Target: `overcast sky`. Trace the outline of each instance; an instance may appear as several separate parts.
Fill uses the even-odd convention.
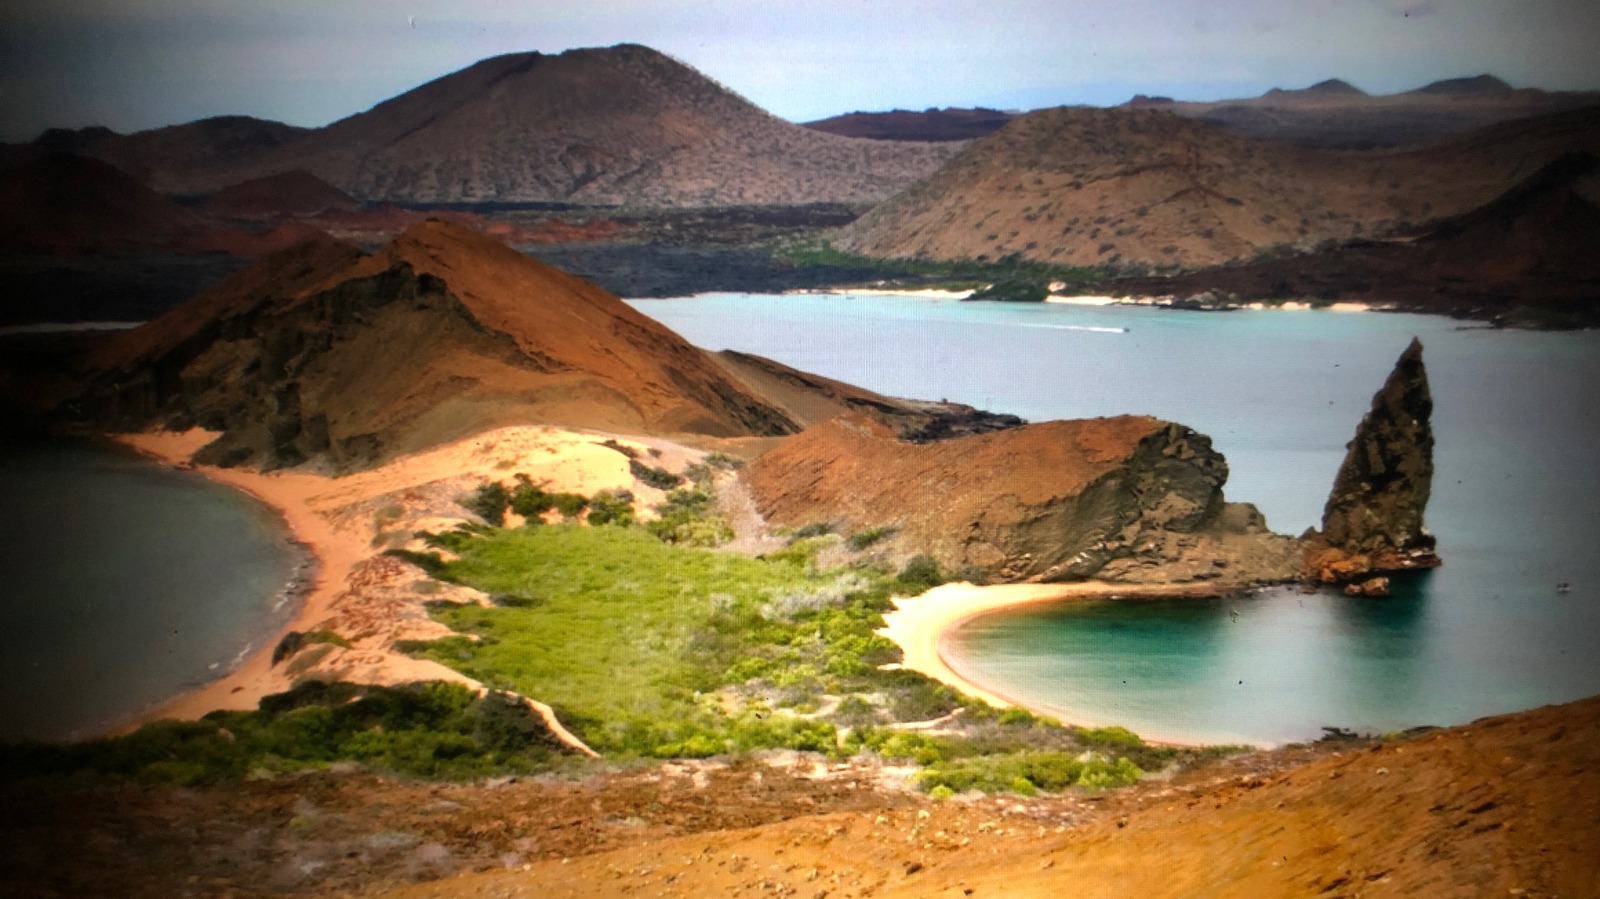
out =
[[[866,2],[862,0],[688,0],[682,3],[647,0],[395,0],[10,0],[0,11],[0,140],[30,139],[46,127],[100,124],[127,132],[222,114],[245,114],[308,126],[326,124],[489,55],[639,42],[672,54],[782,117],[802,121],[854,110],[981,105],[1008,108],[1120,103],[1138,92],[1198,100],[1245,96],[1339,76],[1374,94],[1404,90],[1441,78],[1492,72],[1519,86],[1600,90],[1600,0],[1026,0]]]

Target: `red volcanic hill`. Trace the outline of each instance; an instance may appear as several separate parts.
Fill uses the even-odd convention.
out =
[[[0,174],[0,246],[10,249],[59,252],[112,251],[159,247],[203,230],[205,222],[188,210],[101,160],[63,154],[44,156],[21,163]]]
[[[356,209],[360,204],[346,193],[301,168],[290,171],[254,179],[225,187],[206,200],[204,207],[209,214],[230,218],[264,219],[291,216],[310,216],[329,211],[347,211]]]
[[[488,237],[447,222],[427,221],[370,255],[325,237],[269,257],[144,327],[110,337],[91,357],[92,384],[82,406],[103,426],[126,429],[199,426],[225,433],[199,457],[210,462],[278,467],[316,459],[334,470],[349,470],[502,425],[537,422],[624,432],[724,436],[779,435],[795,432],[803,422],[763,397],[755,382],[599,288],[513,251]]]

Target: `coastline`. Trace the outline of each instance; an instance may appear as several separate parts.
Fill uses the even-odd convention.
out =
[[[1220,598],[1243,588],[1216,584],[1115,584],[1101,580],[1058,584],[1014,584],[978,586],[967,583],[946,584],[914,597],[894,597],[894,610],[884,614],[885,626],[877,632],[901,647],[904,655],[901,665],[999,708],[1018,707],[1072,726],[1094,727],[1117,723],[1083,719],[1057,709],[1029,703],[975,681],[945,649],[949,636],[964,624],[982,616],[1024,607],[1065,601],[1128,598]],[[1148,744],[1188,747],[1206,746],[1214,742],[1178,735],[1140,733]]]
[[[664,493],[636,484],[623,454],[604,444],[608,436],[541,426],[513,426],[401,457],[380,467],[336,478],[288,470],[268,472],[197,465],[189,460],[217,435],[203,430],[104,435],[106,439],[164,465],[188,471],[247,494],[278,513],[290,537],[312,560],[313,570],[301,570],[285,590],[299,586],[298,606],[287,621],[231,670],[216,679],[158,703],[107,728],[105,733],[125,733],[156,719],[194,719],[216,710],[253,710],[266,695],[283,692],[307,676],[384,686],[445,679],[481,691],[483,685],[439,663],[409,656],[394,649],[401,640],[435,639],[453,633],[428,615],[424,602],[488,603],[489,598],[464,586],[431,584],[426,596],[414,586],[425,577],[414,567],[384,554],[389,547],[428,548],[413,536],[417,530],[447,530],[470,517],[454,500],[485,479],[505,479],[515,471],[527,472],[553,489],[590,494],[603,489],[633,489],[642,504],[657,502]],[[274,663],[274,652],[285,634],[329,629],[351,645],[321,644]],[[698,453],[652,440],[675,465]],[[632,437],[611,438],[644,450],[651,448]],[[553,721],[548,708],[530,700],[537,712]]]
[[[363,554],[356,542],[340,536],[328,522],[313,512],[307,501],[322,486],[320,477],[288,473],[264,474],[251,471],[196,465],[188,460],[216,435],[200,430],[177,432],[107,435],[107,439],[159,463],[196,474],[244,493],[271,509],[282,522],[292,542],[309,558],[310,570],[302,570],[284,589],[295,589],[297,608],[283,625],[232,670],[214,680],[148,708],[111,728],[110,733],[124,733],[154,720],[169,718],[193,719],[218,709],[252,710],[264,696],[289,689],[290,682],[272,663],[273,649],[289,631],[303,631],[324,618]]]

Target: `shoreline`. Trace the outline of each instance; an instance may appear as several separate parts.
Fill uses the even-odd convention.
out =
[[[1134,598],[1222,598],[1246,587],[1211,584],[1116,584],[1099,580],[1058,584],[1010,584],[980,587],[967,583],[946,584],[914,597],[894,597],[894,609],[884,614],[885,626],[876,632],[897,644],[903,650],[902,668],[917,671],[937,681],[999,708],[1015,707],[1077,727],[1104,727],[1117,722],[1096,722],[1041,704],[1031,704],[975,680],[946,649],[950,636],[967,622],[995,613],[1056,602]],[[1149,744],[1192,748],[1218,744],[1183,735],[1139,733]]]
[[[151,721],[169,718],[193,719],[218,709],[254,710],[262,697],[285,690],[291,686],[272,663],[273,650],[290,631],[305,631],[327,616],[351,572],[362,559],[361,548],[342,538],[305,504],[309,490],[318,486],[316,476],[279,473],[271,475],[239,469],[226,469],[193,464],[190,457],[216,435],[194,430],[180,433],[108,434],[103,438],[162,465],[192,473],[250,496],[277,515],[289,540],[308,562],[308,567],[297,570],[283,587],[298,605],[290,617],[231,670],[206,683],[188,689],[128,717],[106,729],[109,734],[127,733]]]
[[[99,435],[105,440],[165,466],[193,473],[252,497],[279,515],[289,539],[312,561],[280,589],[298,594],[298,608],[231,670],[99,729],[102,734],[125,734],[151,721],[170,718],[195,719],[215,710],[254,710],[263,697],[288,690],[307,676],[385,687],[420,681],[452,681],[481,692],[485,686],[439,663],[406,655],[395,648],[401,641],[438,638],[453,633],[426,613],[426,602],[489,603],[489,597],[469,588],[451,585],[420,592],[414,585],[424,575],[408,564],[384,555],[393,546],[424,549],[416,531],[447,529],[471,518],[455,499],[486,479],[504,479],[520,469],[553,489],[588,494],[607,489],[633,489],[641,504],[659,500],[665,493],[636,483],[626,456],[609,445],[619,440],[640,450],[656,448],[677,465],[699,457],[697,452],[666,441],[532,425],[506,427],[396,458],[376,468],[337,477],[287,470],[267,472],[193,464],[192,455],[218,435],[202,430]],[[347,640],[350,646],[317,645],[274,662],[275,650],[288,633],[330,630]],[[525,697],[559,740],[588,755],[593,752],[560,726],[549,706]]]

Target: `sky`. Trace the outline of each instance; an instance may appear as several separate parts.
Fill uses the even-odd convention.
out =
[[[977,105],[1019,110],[1069,104],[1113,105],[1140,93],[1198,100],[1256,95],[1272,87],[1301,87],[1336,76],[1372,93],[1392,93],[1439,79],[1491,72],[1520,87],[1600,90],[1600,0],[903,0],[676,0],[582,0],[269,0],[10,0],[0,11],[0,140],[28,140],[46,128],[103,125],[126,132],[225,114],[244,114],[306,126],[324,125],[488,56],[638,42],[671,54],[783,118],[804,121],[850,111]]]

